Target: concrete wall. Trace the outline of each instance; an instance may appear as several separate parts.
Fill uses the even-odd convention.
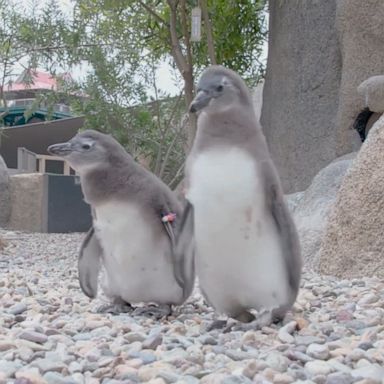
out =
[[[47,199],[47,175],[34,173],[32,174],[26,174],[14,175],[10,177],[11,195],[11,214],[8,226],[10,229],[34,232],[47,232],[47,207],[46,203]]]
[[[10,185],[9,174],[5,163],[0,154],[0,227],[4,227],[8,222],[10,214],[11,205],[10,200]]]
[[[19,174],[10,176],[11,212],[9,223],[7,227],[11,229],[32,232],[53,232],[57,233],[74,232],[84,232],[88,230],[92,224],[91,214],[89,205],[84,202],[80,184],[79,183],[77,177],[60,175],[48,174],[31,173],[29,174]]]

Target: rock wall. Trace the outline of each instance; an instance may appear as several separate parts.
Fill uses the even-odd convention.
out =
[[[374,125],[351,167],[346,175],[338,192],[335,204],[330,215],[319,253],[319,272],[343,278],[366,277],[376,275],[384,279],[384,239],[383,235],[384,225],[384,115]]]
[[[339,156],[360,149],[361,143],[358,134],[352,128],[354,120],[363,107],[363,103],[357,91],[359,84],[371,76],[384,74],[384,0],[299,0],[295,1],[281,0],[270,0],[270,32],[267,71],[264,89],[262,116],[261,120],[272,156],[280,173],[285,192],[290,193],[306,189],[317,172]]]
[[[290,193],[306,189],[315,175],[336,157],[334,142],[337,136],[335,128],[341,72],[341,57],[339,51],[335,24],[336,18],[336,0],[299,0],[295,1],[281,0],[270,0],[270,11],[268,57],[266,77],[264,88],[261,123],[273,158],[280,174],[285,192]]]

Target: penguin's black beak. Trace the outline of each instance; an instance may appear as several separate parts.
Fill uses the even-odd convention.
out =
[[[73,152],[72,146],[70,142],[65,142],[67,143],[61,143],[50,145],[47,149],[48,153],[52,154],[50,155],[60,156],[64,156],[68,155]]]
[[[195,97],[190,105],[189,110],[191,113],[195,113],[207,106],[212,98],[213,97],[210,92],[209,92],[205,90],[200,90]]]

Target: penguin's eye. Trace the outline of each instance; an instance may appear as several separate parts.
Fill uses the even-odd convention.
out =
[[[224,85],[220,85],[216,87],[216,91],[221,92],[222,92],[224,87],[222,86]]]
[[[82,149],[87,150],[91,149],[91,145],[87,144],[83,144],[82,147]]]

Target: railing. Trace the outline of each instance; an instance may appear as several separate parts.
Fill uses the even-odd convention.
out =
[[[22,147],[17,149],[17,169],[20,171],[25,172],[32,173],[37,171],[36,166],[36,154]]]
[[[7,104],[8,108],[17,107],[28,107],[32,105],[32,104],[36,102],[36,98],[27,98],[25,99],[17,99],[9,100]],[[61,103],[57,103],[53,105],[53,110],[56,111],[63,113],[70,113],[70,108],[68,105]],[[44,102],[40,102],[36,107],[38,109],[42,108],[46,109],[48,108],[48,104]]]
[[[63,162],[63,175],[71,175],[71,169],[69,165],[66,161],[59,157],[47,155],[39,155],[34,153],[23,147],[19,147],[17,151],[17,167],[19,171],[30,173],[38,172],[39,173],[46,173],[46,161],[56,161]]]
[[[47,172],[46,171],[46,161],[50,161],[50,160],[63,162],[63,174],[66,175],[70,175],[70,169],[71,169],[69,165],[66,161],[59,157],[46,155],[38,155],[36,156],[38,163],[38,172],[43,173]]]

